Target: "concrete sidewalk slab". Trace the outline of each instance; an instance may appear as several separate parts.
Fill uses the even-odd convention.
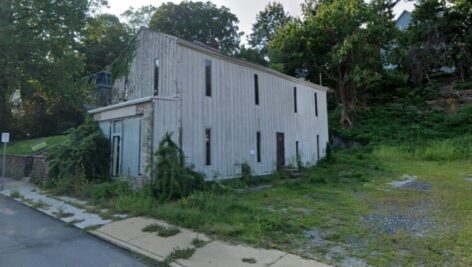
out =
[[[271,267],[329,267],[329,265],[328,265],[311,260],[304,259],[298,256],[292,254],[288,254],[283,257],[270,266]]]
[[[231,245],[218,241],[214,241],[197,250],[191,258],[187,260],[179,260],[179,263],[185,266],[200,267],[224,267],[228,266],[241,267],[262,267],[269,266],[283,257],[287,253],[276,250],[271,250],[259,249],[238,245]],[[256,260],[252,263],[246,261]]]
[[[93,226],[107,224],[113,221],[103,219],[99,216],[97,214],[89,213],[72,205],[65,202],[46,195],[42,194],[40,189],[38,187],[26,182],[9,179],[3,179],[5,187],[0,193],[8,197],[14,192],[18,192],[22,197],[21,199],[15,199],[26,205],[34,208],[52,217],[54,217],[66,223],[73,223],[77,228],[82,229]],[[71,214],[71,216],[61,218],[57,218],[58,213],[67,214]],[[46,207],[37,207],[35,208],[33,203],[44,203]]]
[[[179,248],[183,249],[186,248],[193,247],[192,241],[197,238],[203,241],[209,241],[209,238],[205,235],[196,233],[187,229],[179,228],[181,232],[174,236],[166,237],[161,237],[154,233],[143,232],[142,229],[147,226],[153,224],[158,224],[165,227],[173,226],[163,221],[159,220],[140,217],[135,217],[105,225],[94,231],[91,232],[103,238],[109,238],[118,245],[119,245],[131,250],[141,251],[145,251],[147,256],[157,260],[162,260],[165,258],[176,249]]]

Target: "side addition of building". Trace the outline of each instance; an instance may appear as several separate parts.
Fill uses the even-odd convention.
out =
[[[136,41],[136,49],[127,75],[116,80],[112,90],[112,105],[90,111],[111,143],[111,175],[115,177],[131,175],[135,177],[146,176],[145,169],[160,141],[167,132],[172,133],[172,138],[185,152],[187,164],[194,166],[196,171],[204,173],[209,180],[241,177],[242,164],[248,164],[255,175],[263,175],[271,173],[281,166],[313,165],[325,156],[328,139],[327,100],[327,88],[277,72],[271,69],[223,55],[211,48],[143,28],[139,31]]]

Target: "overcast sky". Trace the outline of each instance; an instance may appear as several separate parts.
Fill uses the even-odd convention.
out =
[[[270,2],[278,2],[282,3],[286,11],[287,11],[293,16],[299,16],[301,12],[301,4],[305,1],[301,0],[210,0],[218,6],[222,6],[223,5],[227,7],[239,18],[240,22],[239,26],[240,30],[244,31],[246,35],[250,34],[252,26],[256,19],[256,15]],[[157,7],[166,2],[171,2],[178,3],[182,1],[178,0],[108,0],[110,8],[102,11],[105,12],[114,14],[118,16],[120,15],[131,6],[135,8],[138,8],[142,6],[151,4]],[[413,4],[404,0],[401,0],[396,9],[396,14],[399,15],[404,9],[413,10]]]

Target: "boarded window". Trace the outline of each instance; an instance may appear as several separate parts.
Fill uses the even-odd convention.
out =
[[[320,158],[320,148],[319,135],[317,135],[316,137],[317,141],[316,139],[317,145],[317,160],[321,159]]]
[[[156,58],[154,64],[154,96],[157,96],[159,93],[159,74],[160,62],[159,58]]]
[[[212,71],[211,64],[212,64],[210,60],[205,60],[205,72],[206,90],[206,96],[210,97],[212,94]]]
[[[205,154],[206,152],[205,159],[206,159],[205,161],[207,166],[211,165],[211,129],[206,129],[205,132]]]
[[[318,118],[318,106],[317,93],[314,93],[314,97],[315,109],[315,114]]]
[[[259,132],[257,132],[256,137],[256,141],[257,157],[257,162],[261,162],[261,133]]]
[[[294,87],[294,112],[296,113],[298,112],[297,103],[297,87]]]
[[[258,105],[259,105],[259,81],[258,76],[256,73],[254,76],[255,95],[255,104]]]

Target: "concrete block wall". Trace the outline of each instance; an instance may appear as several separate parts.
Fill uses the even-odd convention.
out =
[[[46,160],[44,156],[33,156],[11,155],[6,155],[5,172],[5,176],[11,178],[17,179],[21,179],[25,177],[29,177],[32,182],[40,182],[46,180],[48,177],[48,169]],[[2,159],[0,156],[0,174],[2,167]]]

